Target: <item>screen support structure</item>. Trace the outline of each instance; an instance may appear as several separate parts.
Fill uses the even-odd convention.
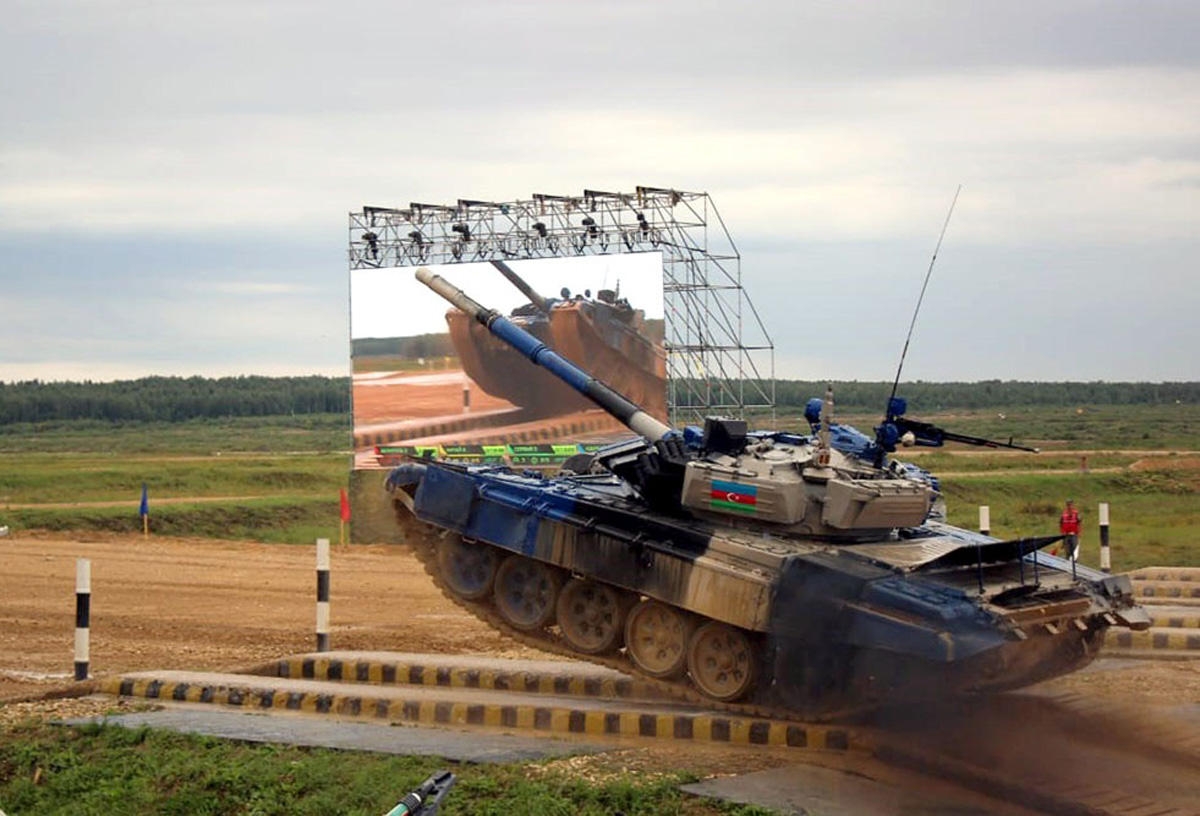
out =
[[[402,208],[370,206],[349,214],[349,270],[490,261],[572,257],[657,251],[662,255],[669,422],[676,427],[712,414],[743,417],[750,411],[775,413],[774,346],[742,282],[740,255],[709,194],[638,185],[631,194],[586,190],[577,197],[533,193],[532,198],[501,202],[459,199],[455,205],[412,203]]]

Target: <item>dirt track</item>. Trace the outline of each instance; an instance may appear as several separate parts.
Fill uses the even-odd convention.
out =
[[[3,568],[0,578],[0,700],[34,694],[68,682],[73,663],[75,558],[92,559],[91,664],[95,677],[134,669],[233,667],[313,649],[315,612],[314,548],[240,542],[94,535],[78,538],[12,536],[0,540]],[[335,547],[332,559],[332,643],[336,648],[459,653],[473,651],[524,656],[536,653],[509,641],[447,604],[406,549],[393,546]]]
[[[313,548],[240,542],[94,535],[83,538],[20,536],[0,539],[0,702],[43,694],[70,684],[73,655],[75,558],[92,559],[92,668],[94,678],[137,669],[216,669],[243,666],[313,649],[315,585]],[[1039,709],[1028,697],[1000,697],[957,718],[911,711],[889,729],[916,745],[925,741],[932,751],[961,751],[961,756],[996,754],[994,765],[1016,780],[1064,762],[1075,785],[1112,786],[1112,768],[1121,768],[1121,786],[1151,800],[1181,784],[1179,763],[1160,765],[1151,742],[1135,740],[1142,721],[1172,721],[1180,704],[1200,704],[1200,660],[1182,661],[1115,661],[1044,685],[1047,691],[1074,691],[1123,713],[1102,720],[1064,708]],[[336,648],[546,657],[497,634],[444,599],[405,547],[381,545],[334,547],[332,562],[332,645]],[[622,773],[659,771],[686,763],[720,775],[786,765],[781,755],[728,748],[667,745],[617,752],[610,761]],[[936,798],[962,797],[962,791],[930,777],[864,760],[849,770]],[[97,711],[71,708],[89,701],[10,705],[0,717],[87,715]],[[1028,813],[1015,805],[1001,807],[992,800],[988,813]]]
[[[92,559],[92,601],[91,664],[96,677],[128,670],[180,668],[209,669],[234,667],[313,649],[315,585],[314,548],[241,542],[96,534],[83,537],[19,536],[0,539],[0,700],[35,694],[69,682],[73,656],[75,558]],[[492,631],[444,599],[406,548],[387,545],[334,546],[332,574],[332,643],[335,648],[525,656],[543,656]],[[1132,697],[1149,704],[1200,703],[1200,661],[1132,662],[1118,670],[1076,674],[1047,685],[1126,700]]]

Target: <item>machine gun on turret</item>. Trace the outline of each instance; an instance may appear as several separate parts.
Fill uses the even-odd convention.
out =
[[[910,419],[903,416],[907,409],[906,401],[902,398],[893,396],[889,399],[885,422],[875,429],[877,442],[886,452],[894,452],[896,445],[927,447],[940,447],[946,442],[955,442],[996,449],[1000,448],[1038,453],[1040,449],[1014,443],[1011,437],[1007,442],[998,441],[959,433],[940,428],[932,423]]]

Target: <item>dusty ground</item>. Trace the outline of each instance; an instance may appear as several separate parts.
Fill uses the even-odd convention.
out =
[[[355,426],[409,419],[452,415],[462,413],[464,384],[470,388],[470,403],[473,410],[480,411],[513,406],[509,402],[489,395],[471,381],[460,369],[449,369],[420,373],[380,372],[355,375],[353,385],[354,422]]]
[[[91,665],[94,678],[136,669],[172,668],[213,669],[236,667],[313,649],[315,637],[315,556],[313,548],[209,540],[91,534],[78,538],[18,536],[0,539],[0,700],[27,697],[70,682],[73,663],[75,561],[79,556],[92,559]],[[538,654],[497,634],[445,601],[407,550],[393,546],[334,547],[331,584],[332,643],[335,648],[457,653],[476,651],[517,657]]]
[[[140,669],[220,669],[238,667],[314,648],[315,557],[313,548],[240,542],[117,535],[91,534],[75,538],[24,535],[0,539],[0,700],[26,698],[70,683],[73,661],[75,559],[83,556],[92,559],[91,665],[93,677]],[[392,545],[355,545],[334,549],[332,560],[332,644],[334,648],[453,653],[477,652],[505,656],[545,656],[498,634],[443,599],[408,549]],[[1162,704],[1200,703],[1200,661],[1132,661],[1116,669],[1081,673],[1054,681],[1049,687]]]
[[[22,535],[0,539],[0,726],[31,717],[53,718],[97,714],[115,707],[113,700],[61,698],[72,686],[75,559],[83,556],[92,560],[92,677],[142,669],[220,669],[244,666],[313,649],[315,582],[313,548],[210,540],[107,535],[69,537]],[[457,609],[440,595],[410,552],[401,546],[335,546],[332,561],[332,644],[334,648],[546,657],[501,636]],[[1045,685],[1050,690],[1070,690],[1128,705],[1131,700],[1154,710],[1200,703],[1200,660],[1183,661],[1115,661]],[[653,776],[684,763],[703,775],[719,776],[794,764],[795,758],[775,752],[701,746],[678,747],[663,745],[610,752],[600,757],[564,760],[566,772],[600,779],[612,774]],[[869,774],[902,788],[936,793],[942,783],[874,763]],[[1138,771],[1150,787],[1169,783],[1176,769],[1161,771],[1150,761]],[[1115,738],[1108,732],[1103,740],[1091,735],[1061,751],[1088,750]],[[997,722],[1027,721],[1030,714],[996,713]],[[1046,725],[1044,740],[1070,729],[1058,722]],[[1007,736],[975,737],[986,745],[1006,743]],[[1025,813],[1016,807],[986,812]],[[1078,717],[1067,714],[1063,721],[1069,726]],[[127,709],[146,705],[126,702]],[[821,762],[837,766],[837,758]]]

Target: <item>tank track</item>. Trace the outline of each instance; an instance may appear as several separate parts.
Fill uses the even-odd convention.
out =
[[[692,688],[685,677],[672,682],[644,674],[622,653],[594,655],[577,653],[555,633],[549,630],[537,632],[523,632],[509,625],[490,603],[466,600],[453,592],[441,576],[435,556],[439,529],[415,519],[402,507],[397,507],[397,519],[412,550],[435,585],[446,598],[501,634],[523,645],[562,657],[603,666],[636,678],[672,700],[704,708],[750,718],[813,722],[822,722],[847,717],[873,707],[869,706],[845,707],[813,713],[800,713],[791,709],[754,702],[732,703],[720,702],[707,697]]]

